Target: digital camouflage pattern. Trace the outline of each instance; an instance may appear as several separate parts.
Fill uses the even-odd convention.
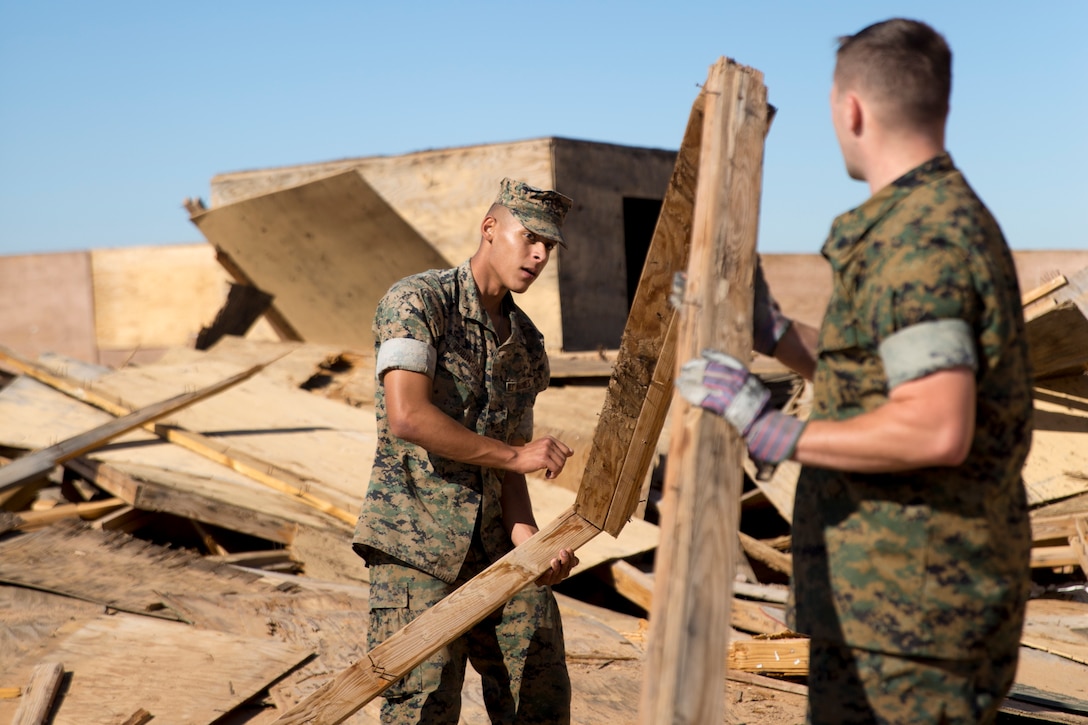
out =
[[[1015,658],[1029,584],[1030,527],[1020,471],[1030,446],[1032,407],[1030,373],[1017,276],[1000,228],[945,153],[904,175],[854,210],[837,218],[823,250],[833,269],[833,292],[820,333],[811,419],[843,420],[877,408],[888,399],[888,384],[877,346],[895,332],[932,319],[963,319],[972,331],[978,356],[976,430],[968,458],[962,465],[890,474],[856,474],[804,467],[797,487],[793,520],[794,596],[790,606],[792,627],[813,637],[869,650],[943,659]]]
[[[373,327],[376,349],[389,338],[410,338],[431,345],[438,353],[431,401],[446,414],[477,434],[510,443],[526,443],[532,436],[532,410],[537,394],[548,386],[550,375],[542,335],[508,295],[502,308],[510,320],[511,334],[502,345],[481,304],[468,261],[457,268],[424,272],[397,282],[378,304]],[[460,570],[479,518],[480,537],[487,555],[495,561],[513,548],[502,522],[500,498],[504,472],[443,458],[394,436],[389,431],[383,386],[376,388],[377,447],[368,489],[352,541],[365,558],[373,548],[447,582],[453,582]]]
[[[481,675],[484,699],[492,723],[499,725],[563,725],[570,722],[570,682],[565,662],[565,649],[559,609],[549,587],[528,586],[497,610],[383,692],[382,722],[391,725],[454,725],[458,724],[466,662],[470,655],[473,666]],[[409,567],[392,564],[370,565],[370,619],[367,645],[371,650],[491,563],[475,545],[460,576],[452,585]]]
[[[369,647],[373,648],[464,582],[513,549],[501,517],[501,489],[504,472],[442,458],[390,434],[383,387],[379,382],[376,391],[377,448],[368,489],[352,543],[371,568]],[[378,304],[373,326],[376,352],[387,339],[412,339],[435,350],[432,402],[446,414],[477,434],[515,444],[532,438],[533,404],[551,377],[541,334],[508,294],[502,305],[512,332],[502,344],[481,303],[468,261],[455,269],[427,271],[396,283]],[[384,723],[457,723],[466,657],[469,653],[483,680],[485,697],[494,723],[569,723],[570,689],[558,609],[550,588],[531,586],[385,691],[382,716]]]
[[[561,230],[562,223],[572,204],[571,199],[555,191],[538,189],[523,182],[504,177],[500,185],[500,192],[494,202],[508,208],[524,227],[541,236],[558,242],[566,246]]]
[[[940,723],[944,725],[976,725],[993,722],[1006,693],[1013,682],[1015,671],[1015,656],[995,659],[945,660],[889,655],[816,640],[810,642],[808,722],[812,725],[863,725],[905,723]]]

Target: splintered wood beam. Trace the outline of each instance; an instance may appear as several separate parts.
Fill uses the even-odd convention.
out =
[[[126,506],[126,502],[118,498],[108,498],[102,500],[59,505],[43,511],[22,511],[17,513],[22,522],[16,528],[20,530],[32,530],[66,518],[96,519]]]
[[[644,474],[651,464],[671,401],[675,364],[675,312],[669,301],[675,274],[687,267],[693,208],[703,121],[703,95],[699,96],[693,105],[647,255],[609,383],[607,400],[603,406],[575,507],[579,514],[614,536],[620,532],[639,504]]]
[[[114,439],[147,423],[161,418],[216,394],[248,379],[265,367],[267,363],[262,363],[219,382],[193,392],[184,393],[148,406],[48,447],[27,454],[0,468],[0,491],[4,491],[47,474],[58,464],[102,446]]]
[[[209,436],[166,423],[149,422],[141,426],[163,439],[231,469],[263,485],[296,498],[313,508],[329,515],[349,526],[354,526],[357,516],[309,492],[309,484],[306,479],[286,469],[239,450],[226,443]],[[96,391],[84,382],[54,373],[42,365],[21,357],[9,350],[0,347],[0,361],[28,376],[76,399],[116,416],[123,416],[133,413],[134,409],[109,396]]]
[[[676,398],[662,506],[662,530],[655,565],[655,587],[640,707],[640,724],[671,723],[675,725],[722,722],[724,709],[723,679],[731,613],[733,571],[738,553],[739,503],[743,482],[744,442],[724,420]],[[762,73],[724,58],[710,68],[704,91],[705,107],[686,287],[681,300],[677,360],[696,358],[704,348],[714,348],[748,361],[752,347],[752,294],[764,141],[768,125],[767,97]]]
[[[563,548],[578,549],[601,531],[571,508],[545,528],[418,617],[276,720],[277,725],[331,725],[342,722],[436,651],[464,633],[502,605],[546,570],[556,551]]]
[[[60,688],[64,672],[63,665],[59,663],[39,664],[34,668],[29,685],[21,703],[12,721],[12,725],[41,725],[49,721],[49,717],[56,695]]]

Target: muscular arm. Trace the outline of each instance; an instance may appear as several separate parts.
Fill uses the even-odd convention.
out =
[[[875,410],[844,421],[810,421],[801,434],[793,457],[801,463],[825,468],[866,473],[893,472],[932,466],[953,466],[962,463],[969,451],[974,433],[976,388],[973,370],[967,367],[956,367],[933,373],[893,388],[886,403]]]
[[[501,441],[483,436],[465,428],[434,405],[431,400],[431,380],[426,374],[395,369],[385,373],[383,380],[387,418],[393,435],[420,446],[433,454],[461,462],[511,471],[523,474],[545,469],[549,478],[560,474],[572,450],[554,437],[546,436],[521,446],[511,446]]]

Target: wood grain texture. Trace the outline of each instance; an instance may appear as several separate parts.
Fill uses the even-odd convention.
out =
[[[225,390],[251,377],[263,368],[262,363],[196,391],[181,394],[150,405],[50,446],[25,455],[0,469],[0,491],[20,484],[46,474],[57,464],[79,456],[147,423],[166,416]]]
[[[339,344],[363,351],[373,346],[370,322],[377,303],[393,283],[407,275],[449,266],[444,258],[413,228],[389,206],[358,172],[353,170],[260,197],[209,210],[191,219],[216,248],[224,251],[255,287],[274,296],[272,306],[305,341]]]
[[[366,657],[340,673],[329,683],[275,721],[281,725],[331,725],[344,720],[437,650],[468,630],[542,573],[557,550],[563,548],[576,549],[598,534],[600,530],[576,514],[572,509],[411,622],[368,653]]]
[[[640,709],[640,723],[705,723],[721,721],[724,705],[720,688],[731,613],[731,585],[736,558],[740,495],[743,484],[743,441],[720,417],[706,414],[678,399],[674,411],[663,502],[662,544],[656,557],[656,582],[650,636]],[[764,140],[768,124],[766,91],[761,73],[723,58],[710,69],[704,90],[705,108],[686,287],[681,308],[676,358],[680,362],[698,356],[705,347],[721,350],[746,360],[752,345],[751,308]]]

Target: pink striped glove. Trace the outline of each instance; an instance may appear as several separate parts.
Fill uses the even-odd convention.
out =
[[[690,360],[682,366],[676,381],[677,390],[689,402],[724,418],[745,438],[749,453],[759,463],[778,464],[792,455],[805,424],[801,420],[783,413],[769,406],[770,393],[757,377],[751,374],[741,362],[729,355],[711,350],[704,350],[701,358]]]

